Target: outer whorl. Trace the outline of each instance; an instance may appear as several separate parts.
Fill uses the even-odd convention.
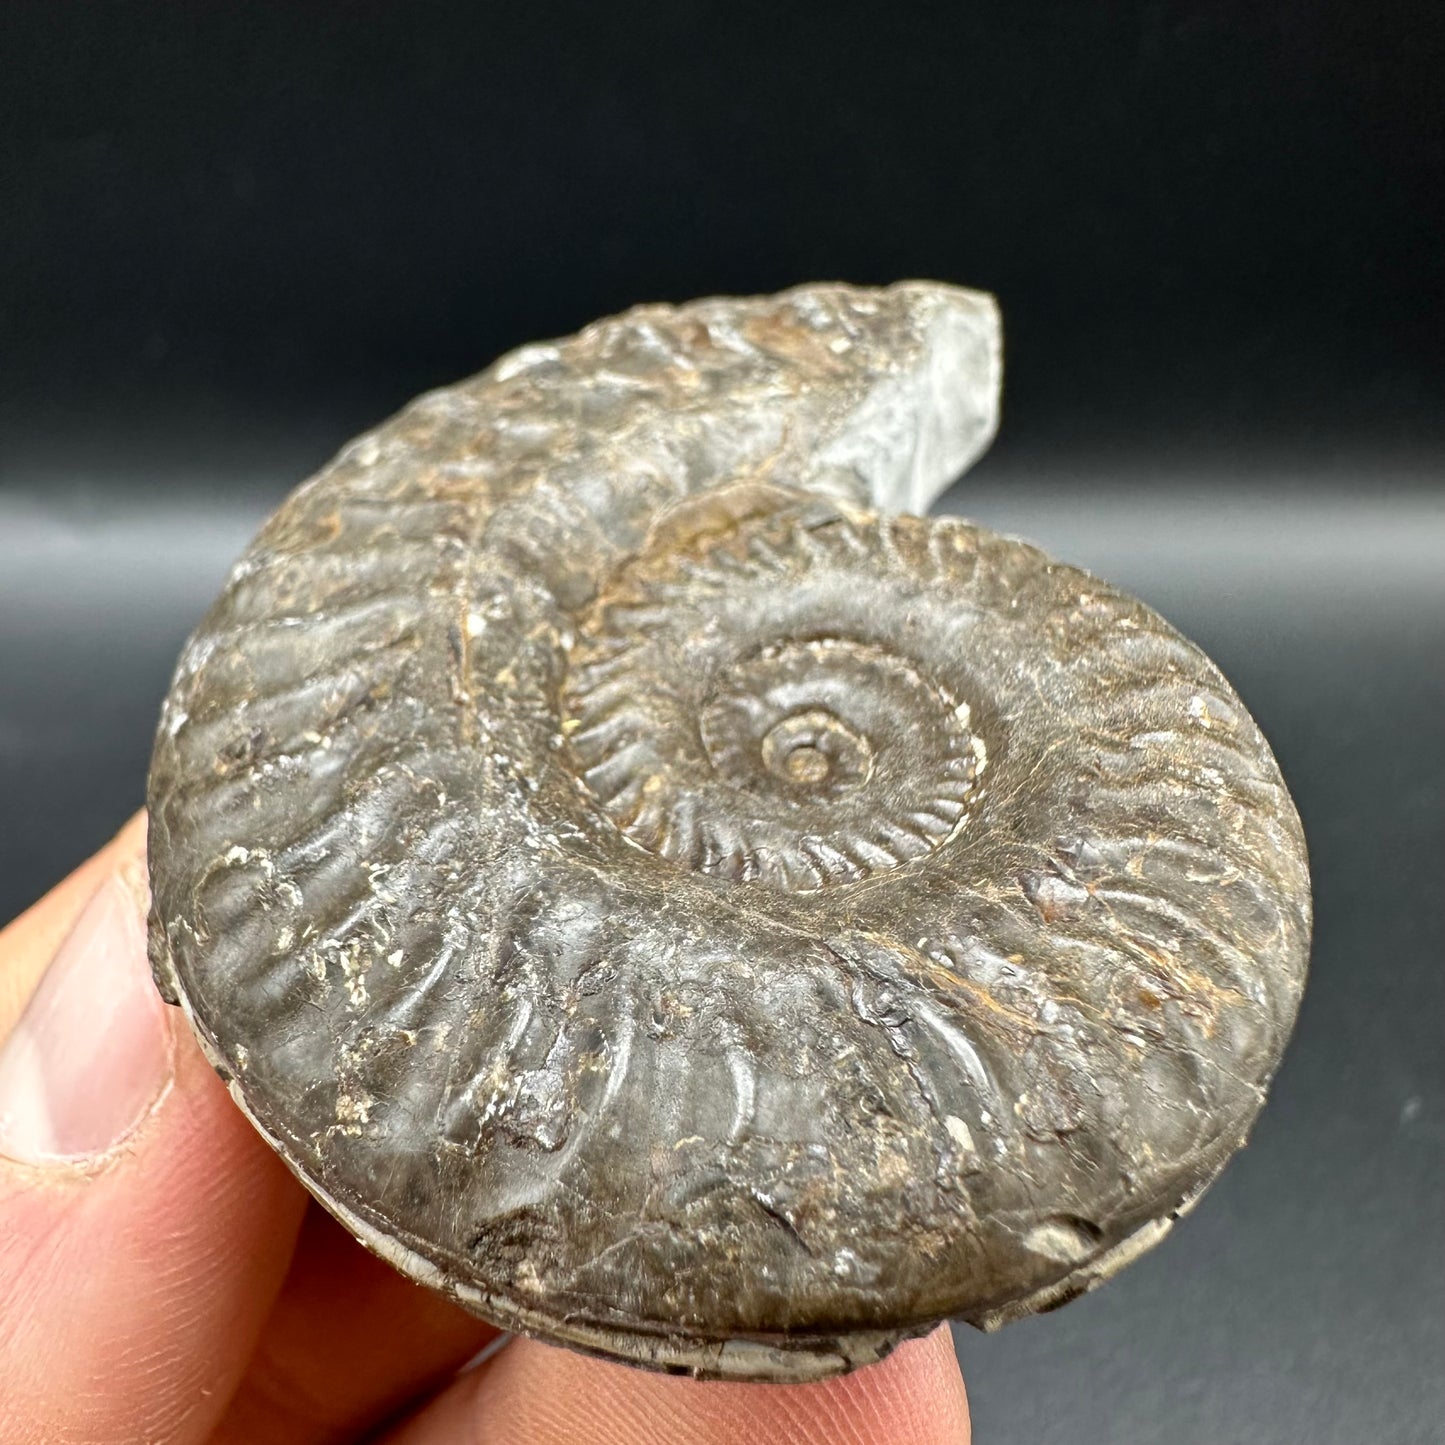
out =
[[[912,517],[987,445],[996,419],[1000,348],[991,299],[918,282],[880,291],[816,285],[774,297],[639,308],[558,343],[523,348],[463,385],[428,395],[353,444],[270,518],[183,653],[158,732],[149,792],[153,963],[242,1107],[316,1196],[377,1253],[500,1325],[655,1368],[749,1379],[807,1379],[864,1364],[947,1315],[989,1326],[1077,1295],[1159,1238],[1242,1144],[1289,1035],[1305,973],[1309,885],[1299,824],[1266,743],[1215,666],[1144,605],[1030,547],[961,522]]]

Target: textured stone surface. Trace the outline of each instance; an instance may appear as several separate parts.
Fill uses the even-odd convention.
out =
[[[297,491],[263,529],[184,652],[159,728],[150,787],[153,963],[241,1104],[314,1193],[376,1251],[499,1324],[650,1366],[741,1378],[806,1379],[863,1364],[946,1315],[991,1325],[1071,1298],[1157,1240],[1242,1143],[1293,1024],[1309,945],[1309,885],[1299,824],[1264,740],[1216,668],[1148,608],[1090,576],[969,524],[912,517],[988,444],[996,418],[1000,350],[989,298],[914,282],[880,292],[818,285],[775,297],[640,308],[558,343],[523,348],[470,381],[420,399]]]

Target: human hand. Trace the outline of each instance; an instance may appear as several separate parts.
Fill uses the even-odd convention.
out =
[[[845,1378],[798,1387],[705,1383],[644,1373],[519,1338],[481,1364],[458,1375],[499,1333],[370,1256],[314,1203],[232,1104],[177,1011],[164,1006],[151,983],[144,948],[144,817],[137,816],[116,839],[0,934],[0,1440],[7,1445],[221,1445],[318,1445],[366,1439],[397,1445],[653,1442],[849,1442],[853,1445],[966,1445],[970,1435],[964,1389],[946,1327]]]

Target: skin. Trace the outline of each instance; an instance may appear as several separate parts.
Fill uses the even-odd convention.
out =
[[[163,1015],[174,1074],[153,1108],[117,1146],[84,1163],[28,1164],[0,1156],[0,1438],[12,1445],[94,1445],[127,1442],[299,1445],[367,1440],[390,1445],[496,1445],[754,1441],[769,1445],[967,1445],[970,1435],[964,1387],[946,1327],[847,1377],[798,1387],[709,1383],[647,1374],[518,1338],[476,1367],[457,1373],[498,1334],[370,1256],[314,1204],[234,1107],[176,1010]],[[138,910],[144,906],[144,818],[138,814],[113,841],[0,933],[0,1049],[74,921],[98,888],[119,877]]]

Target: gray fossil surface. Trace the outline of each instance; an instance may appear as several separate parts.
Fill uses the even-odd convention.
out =
[[[430,394],[349,446],[268,520],[183,652],[160,722],[149,788],[153,966],[244,1110],[322,1204],[395,1266],[502,1326],[653,1368],[746,1379],[804,1380],[863,1365],[950,1315],[987,1327],[1078,1295],[1161,1237],[1243,1143],[1290,1032],[1307,966],[1310,891],[1300,824],[1265,741],[1218,669],[1150,609],[1092,576],[972,524],[914,516],[986,447],[996,425],[1000,362],[997,310],[988,296],[920,281],[877,290],[820,284],[769,297],[641,307],[559,342],[521,348],[464,384]]]

